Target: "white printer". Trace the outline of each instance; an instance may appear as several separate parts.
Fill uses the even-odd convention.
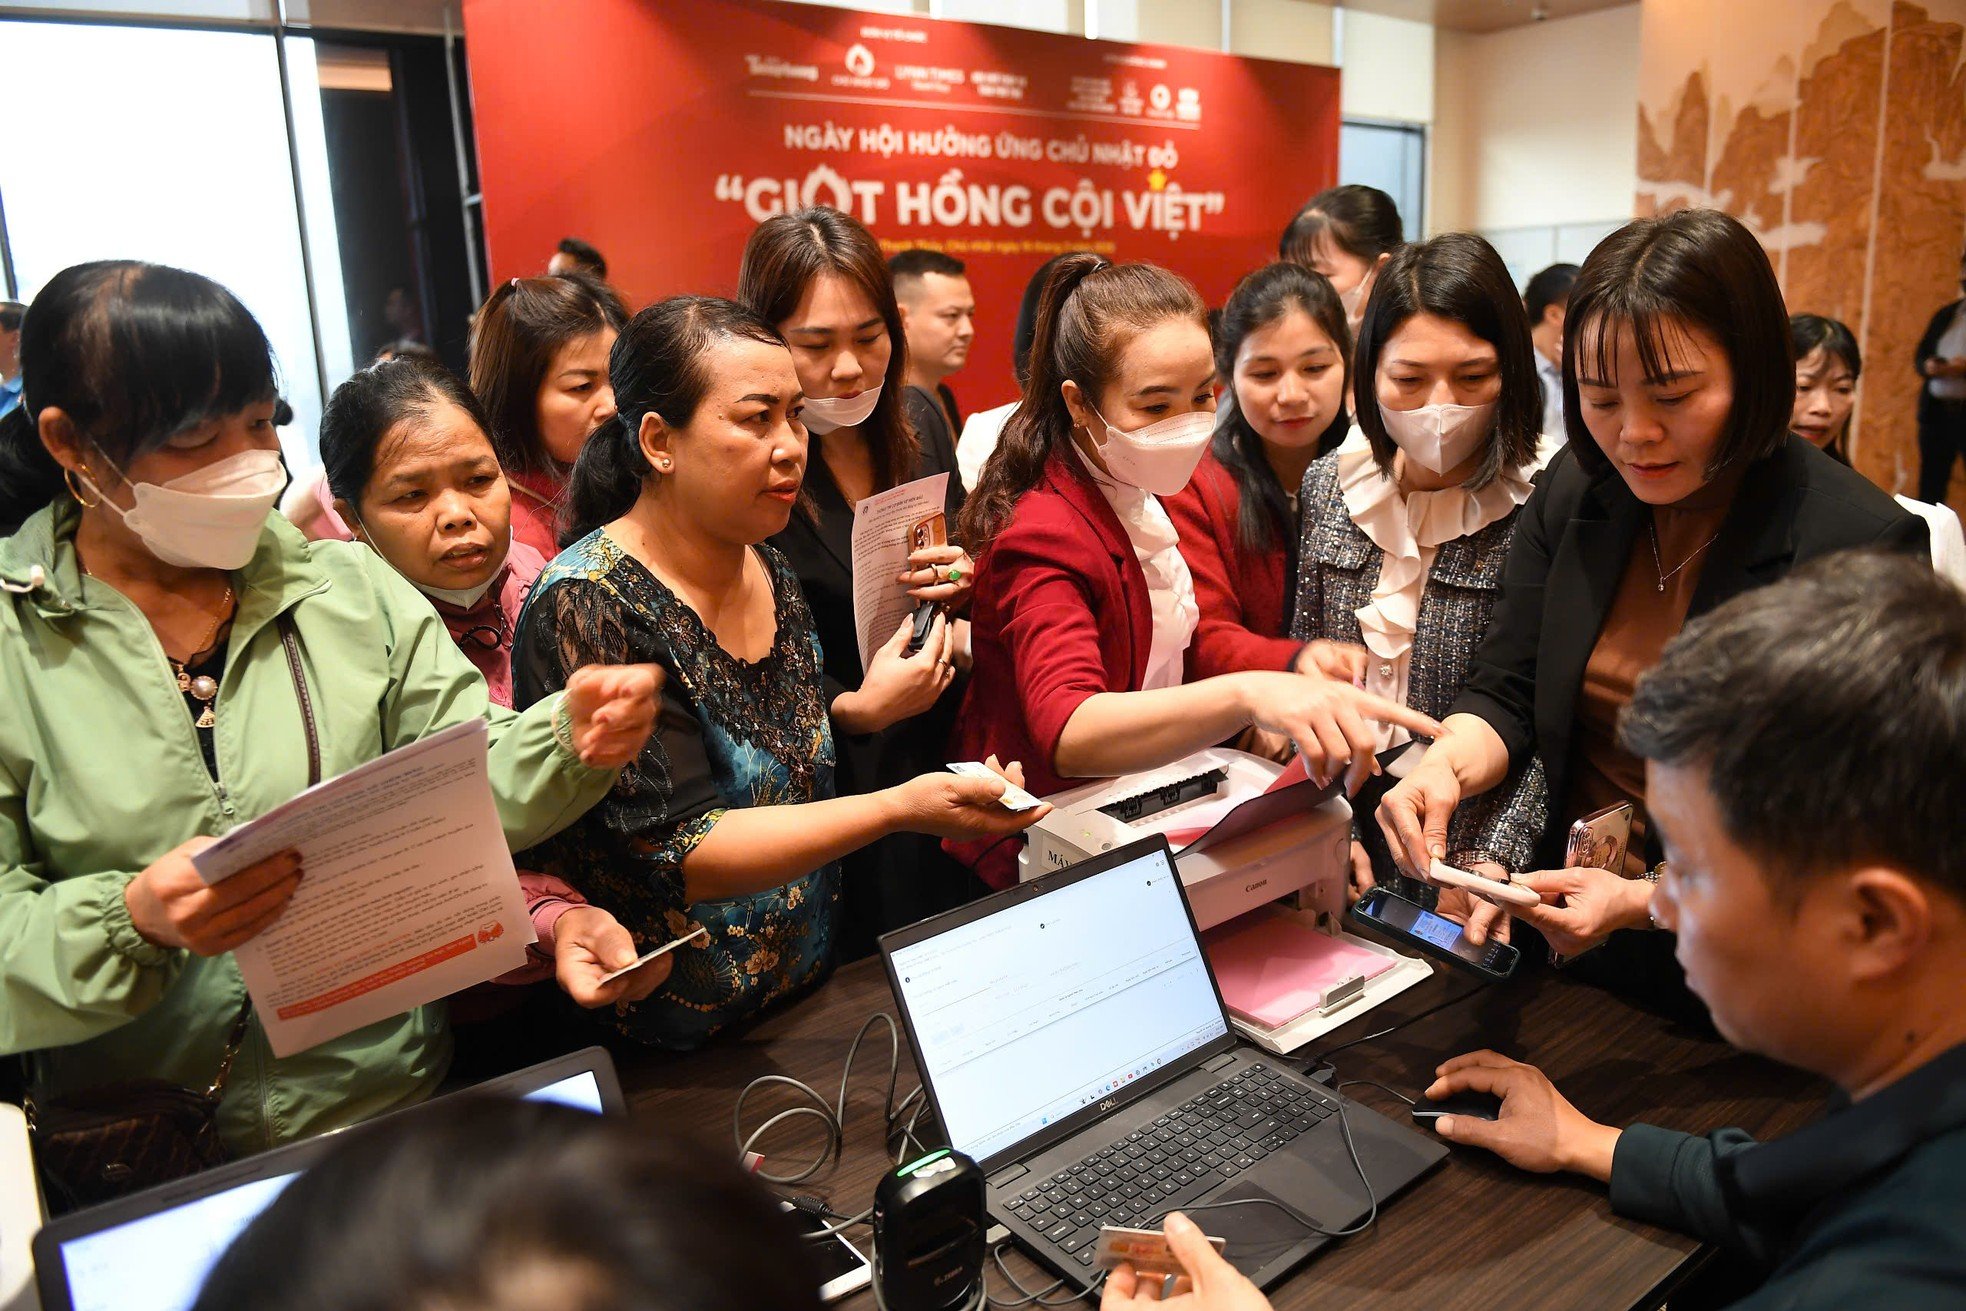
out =
[[[1045,797],[1055,809],[1029,829],[1019,861],[1020,881],[1040,877],[1093,855],[1158,833],[1167,836],[1197,926],[1205,935],[1246,915],[1287,913],[1304,928],[1393,961],[1391,967],[1371,978],[1344,977],[1322,992],[1302,1015],[1275,1025],[1235,1016],[1239,1029],[1267,1049],[1286,1053],[1430,975],[1430,965],[1344,931],[1352,811],[1339,785],[1320,787],[1300,770],[1232,749],[1212,747],[1157,770],[1096,782]]]

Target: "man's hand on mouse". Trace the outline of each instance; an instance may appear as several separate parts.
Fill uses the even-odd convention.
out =
[[[1541,1070],[1485,1049],[1455,1057],[1436,1068],[1437,1080],[1423,1094],[1436,1100],[1464,1092],[1486,1093],[1502,1099],[1498,1116],[1493,1122],[1465,1116],[1443,1116],[1434,1122],[1435,1132],[1453,1142],[1488,1149],[1520,1168],[1535,1172],[1571,1171],[1608,1183],[1614,1150],[1621,1130],[1590,1120],[1565,1099]]]

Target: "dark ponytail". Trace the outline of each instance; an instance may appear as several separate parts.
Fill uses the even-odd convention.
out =
[[[609,372],[618,418],[587,441],[575,463],[565,498],[560,539],[563,549],[624,514],[634,505],[653,472],[638,440],[644,417],[655,413],[671,430],[688,426],[711,383],[705,356],[720,340],[743,339],[784,347],[784,340],[774,328],[746,306],[721,298],[685,294],[665,300],[636,313],[619,335],[610,355]]]
[[[1050,457],[1071,451],[1074,422],[1063,398],[1062,383],[1070,378],[1089,399],[1096,399],[1113,378],[1124,346],[1140,333],[1170,318],[1187,318],[1206,330],[1207,310],[1195,287],[1176,274],[1147,263],[1116,265],[1093,253],[1076,253],[1057,258],[1040,297],[1031,350],[1029,377],[1022,401],[1006,423],[999,443],[961,511],[961,538],[971,555],[979,558],[1008,521],[1019,497],[1036,486]]]
[[[64,494],[62,471],[39,440],[39,418],[44,409],[59,408],[91,445],[120,467],[188,428],[275,398],[277,387],[270,345],[257,322],[230,290],[196,273],[135,261],[100,261],[67,267],[49,280],[30,306],[21,326],[22,403],[0,421],[0,533],[13,533],[23,521]]]

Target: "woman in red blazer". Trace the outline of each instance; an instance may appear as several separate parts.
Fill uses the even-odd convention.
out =
[[[1027,392],[962,514],[962,537],[979,563],[972,598],[973,667],[951,746],[958,759],[1021,760],[1032,792],[1056,792],[1071,779],[1107,777],[1163,765],[1254,726],[1294,739],[1314,776],[1330,777],[1356,755],[1369,759],[1368,719],[1400,723],[1430,735],[1434,721],[1333,679],[1262,669],[1182,683],[1197,616],[1194,585],[1160,498],[1185,487],[1213,431],[1214,373],[1202,300],[1186,280],[1149,264],[1119,265],[1082,253],[1057,261],[1041,297]],[[1015,846],[1001,841],[950,846],[993,887],[1015,880]]]
[[[1218,375],[1228,381],[1210,449],[1187,487],[1164,502],[1193,579],[1200,616],[1187,656],[1187,676],[1194,680],[1247,669],[1291,669],[1353,680],[1364,666],[1364,648],[1322,641],[1305,644],[1288,636],[1299,536],[1298,492],[1311,462],[1343,441],[1351,422],[1344,406],[1351,339],[1340,300],[1324,278],[1295,263],[1276,262],[1244,278],[1224,306],[1214,351]]]

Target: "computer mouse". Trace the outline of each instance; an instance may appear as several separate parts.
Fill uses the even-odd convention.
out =
[[[1428,1124],[1443,1116],[1462,1116],[1491,1121],[1498,1119],[1501,1106],[1500,1099],[1490,1094],[1475,1092],[1460,1092],[1438,1100],[1423,1097],[1413,1105],[1411,1115],[1416,1122]]]

